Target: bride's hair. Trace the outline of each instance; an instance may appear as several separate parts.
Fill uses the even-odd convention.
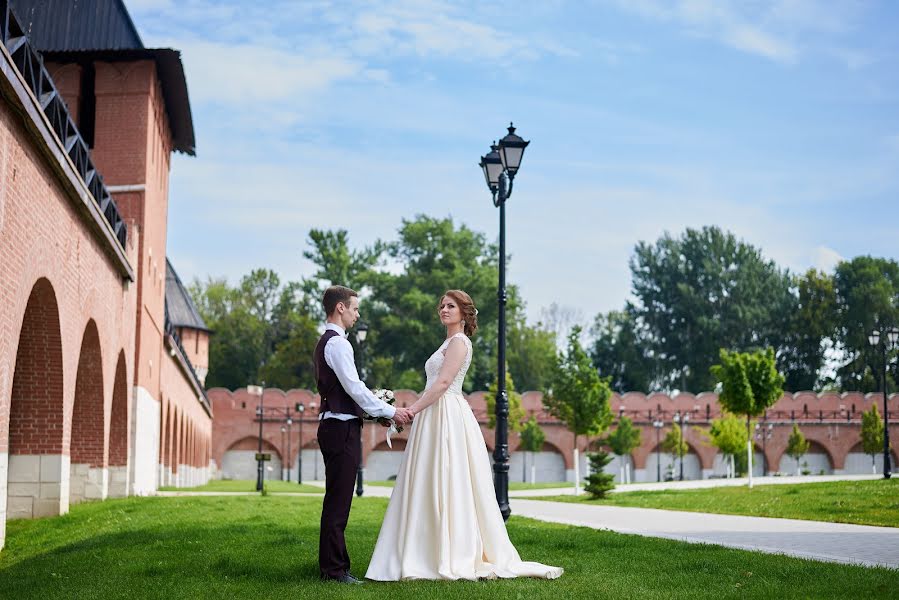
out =
[[[443,298],[448,297],[452,298],[459,306],[465,326],[463,330],[468,337],[472,337],[478,329],[477,318],[478,312],[471,297],[465,291],[459,290],[448,290],[440,299],[438,306],[442,303]]]

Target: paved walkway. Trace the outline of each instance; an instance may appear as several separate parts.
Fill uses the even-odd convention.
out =
[[[618,485],[613,489],[611,493],[623,493],[639,491],[648,491],[698,489],[721,487],[732,487],[747,486],[748,479],[744,478],[694,480],[638,483]],[[762,485],[804,484],[826,482],[856,480],[869,480],[880,479],[883,475],[840,475],[806,476],[753,477],[753,486]],[[510,497],[531,497],[569,495],[575,495],[573,483],[553,488],[509,491]]]
[[[879,527],[787,519],[766,518],[635,508],[585,505],[513,498],[510,502],[513,514],[545,521],[603,529],[624,533],[665,538],[694,543],[705,543],[832,562],[899,568],[899,528]]]

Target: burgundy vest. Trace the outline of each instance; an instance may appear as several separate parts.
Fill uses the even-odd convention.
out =
[[[325,346],[330,339],[341,334],[333,330],[327,329],[317,343],[314,354],[314,365],[317,390],[321,398],[321,413],[330,412],[354,415],[358,417],[362,417],[363,411],[359,406],[343,388],[335,372],[327,363],[325,359]]]

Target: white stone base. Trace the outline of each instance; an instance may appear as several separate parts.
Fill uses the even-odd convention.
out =
[[[136,386],[132,397],[130,455],[130,484],[131,492],[136,495],[145,495],[154,494],[157,490],[157,470],[160,442],[160,404],[144,387]]]
[[[714,473],[714,469],[702,469],[702,473],[701,475],[702,479],[709,479]]]
[[[116,498],[127,497],[129,494],[129,489],[128,466],[114,466],[108,468],[109,477],[108,494],[108,498]]]
[[[109,475],[107,468],[92,467],[88,464],[70,464],[70,491],[69,498],[70,504],[76,504],[88,500],[104,500],[108,494]]]
[[[0,549],[4,548],[5,542],[6,521],[7,513],[7,489],[8,467],[8,453],[0,453]]]
[[[11,519],[22,518],[35,518],[65,514],[69,509],[69,478],[70,474],[69,457],[62,455],[13,455],[8,458],[7,517]]]

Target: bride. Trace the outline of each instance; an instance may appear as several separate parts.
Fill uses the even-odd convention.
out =
[[[462,290],[450,290],[440,299],[438,314],[447,331],[447,338],[425,364],[427,384],[420,398],[409,408],[415,416],[393,491],[366,577],[373,580],[390,581],[413,579],[462,579],[530,577],[555,579],[563,573],[563,568],[522,561],[510,540],[496,500],[488,454],[481,430],[462,392],[462,384],[472,358],[471,337],[477,329],[477,312],[470,296]]]

